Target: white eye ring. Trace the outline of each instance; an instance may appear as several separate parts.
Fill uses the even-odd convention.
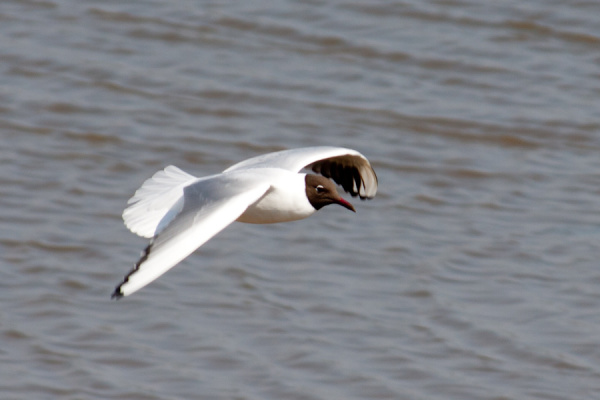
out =
[[[316,189],[317,193],[321,193],[325,191],[324,187],[322,185],[318,185],[317,187],[316,185]]]

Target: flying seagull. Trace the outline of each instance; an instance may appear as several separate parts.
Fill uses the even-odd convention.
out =
[[[150,238],[150,242],[133,268],[116,288],[111,297],[116,298],[130,295],[148,284],[169,270],[234,221],[257,224],[263,224],[292,221],[308,217],[326,205],[338,204],[354,212],[354,207],[340,196],[333,181],[354,197],[358,196],[363,200],[375,197],[378,185],[377,177],[368,160],[360,153],[351,149],[335,147],[309,147],[275,152],[251,158],[234,165],[219,174],[197,178],[174,166],[169,166],[153,175],[134,194],[123,213],[124,222],[128,229],[139,236]],[[309,169],[317,174],[302,173],[302,169]]]

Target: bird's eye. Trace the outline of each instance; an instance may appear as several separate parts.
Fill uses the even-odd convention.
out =
[[[317,185],[319,186],[316,186],[316,191],[317,193],[321,193],[325,192],[325,188],[321,185]]]

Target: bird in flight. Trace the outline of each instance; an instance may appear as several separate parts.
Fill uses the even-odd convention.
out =
[[[355,212],[354,207],[339,195],[334,181],[352,196],[367,200],[375,196],[378,185],[377,177],[368,160],[356,150],[337,147],[309,147],[275,152],[251,158],[233,165],[221,173],[205,177],[195,177],[174,166],[169,166],[153,175],[134,194],[123,213],[124,222],[128,229],[139,236],[150,238],[150,242],[133,268],[115,289],[111,297],[119,299],[135,292],[161,276],[234,221],[257,224],[263,224],[293,221],[308,217],[326,205],[337,204]],[[305,169],[315,173],[301,173]]]

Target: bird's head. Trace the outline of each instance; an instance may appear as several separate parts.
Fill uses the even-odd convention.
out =
[[[307,197],[312,206],[317,210],[329,204],[338,204],[354,212],[356,212],[352,204],[343,199],[340,194],[339,194],[335,185],[330,179],[319,175],[307,174],[305,178],[306,194]]]

